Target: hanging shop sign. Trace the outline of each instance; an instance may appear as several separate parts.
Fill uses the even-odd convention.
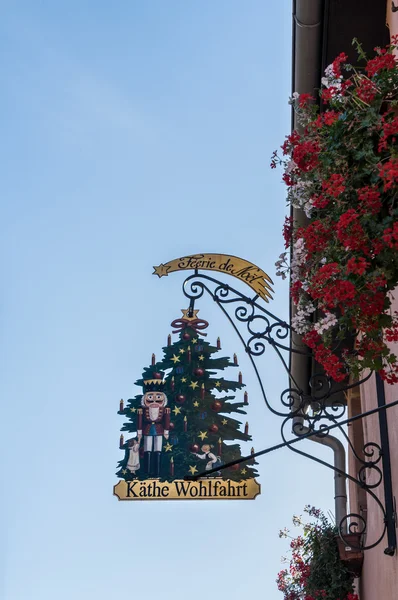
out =
[[[183,270],[204,270],[218,272],[231,275],[249,285],[256,293],[261,298],[267,302],[272,298],[271,292],[273,292],[271,286],[273,283],[270,277],[260,268],[246,260],[234,256],[222,254],[208,254],[198,254],[182,257],[154,267],[154,273],[160,277],[166,276],[170,273]]]
[[[236,354],[231,359],[222,355],[220,338],[213,345],[205,339],[208,322],[198,317],[198,310],[191,308],[182,311],[182,317],[173,321],[171,325],[175,340],[170,333],[160,361],[153,354],[151,364],[143,370],[142,377],[135,382],[140,391],[126,402],[121,399],[118,413],[125,418],[120,437],[120,449],[123,454],[118,466],[117,475],[121,480],[114,487],[114,494],[121,500],[149,500],[254,499],[260,492],[260,485],[254,480],[257,473],[254,457],[228,468],[220,468],[243,457],[240,442],[250,442],[248,421],[243,424],[237,417],[245,415],[249,400]],[[212,474],[197,481],[185,481],[184,477],[212,470]],[[234,369],[238,372],[235,377],[229,375]]]

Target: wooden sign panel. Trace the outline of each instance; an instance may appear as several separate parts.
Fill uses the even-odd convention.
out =
[[[114,488],[114,493],[120,500],[207,499],[254,499],[261,491],[255,479],[257,472],[254,458],[228,468],[223,468],[225,464],[241,459],[248,451],[242,452],[239,442],[251,442],[248,422],[243,423],[237,418],[246,414],[249,400],[236,354],[231,359],[222,355],[220,338],[213,344],[206,340],[208,322],[198,317],[198,310],[182,310],[182,317],[171,322],[172,329],[177,338],[173,343],[170,333],[160,361],[152,355],[151,364],[143,370],[142,378],[136,382],[140,389],[138,394],[125,403],[121,399],[118,413],[125,418],[120,439],[120,449],[123,455],[118,465],[117,475],[121,480]],[[216,468],[214,473],[197,481],[185,481],[184,476],[205,473]]]
[[[177,480],[170,482],[162,482],[155,480],[151,480],[141,481],[137,480],[129,481],[121,481],[114,486],[114,494],[120,500],[204,500],[208,499],[233,500],[240,500],[255,499],[260,493],[260,486],[255,479],[251,478],[244,481],[237,482],[229,480],[215,479],[206,479],[193,482],[189,482],[181,480]]]

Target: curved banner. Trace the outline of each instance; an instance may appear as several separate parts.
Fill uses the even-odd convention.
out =
[[[198,254],[182,257],[154,267],[154,273],[160,277],[166,276],[170,273],[183,270],[202,270],[215,271],[231,275],[244,282],[252,288],[264,301],[268,302],[272,297],[271,292],[273,291],[270,285],[273,283],[269,276],[261,269],[255,265],[243,259],[234,256],[221,254]]]

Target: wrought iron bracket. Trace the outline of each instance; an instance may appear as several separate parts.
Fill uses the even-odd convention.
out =
[[[281,443],[211,470],[188,477],[187,480],[196,480],[236,464],[253,461],[257,457],[285,447],[330,469],[356,484],[372,498],[381,511],[383,526],[378,539],[366,543],[367,523],[363,515],[351,513],[345,516],[338,525],[340,537],[347,543],[345,536],[354,533],[360,534],[360,549],[365,550],[375,547],[384,539],[386,532],[388,544],[384,552],[388,555],[394,555],[397,547],[396,529],[397,523],[391,476],[391,464],[386,413],[389,408],[398,405],[398,400],[386,405],[383,382],[376,373],[377,408],[344,420],[346,406],[341,400],[342,394],[362,384],[370,378],[372,373],[355,383],[344,385],[338,384],[323,373],[313,375],[309,382],[309,393],[300,388],[289,369],[289,354],[296,353],[312,358],[311,352],[306,347],[291,349],[290,343],[291,326],[258,303],[259,296],[248,297],[232,287],[205,274],[197,271],[183,282],[183,292],[190,302],[190,309],[193,310],[195,301],[207,295],[217,304],[237,334],[254,369],[265,405],[272,413],[282,419],[281,430]],[[311,438],[326,438],[334,428],[341,433],[361,466],[356,477],[298,448],[298,442]],[[289,379],[289,386],[280,395],[281,406],[272,405],[267,397],[257,361],[271,347],[280,360]],[[380,430],[380,444],[367,441],[360,455],[352,444],[343,426],[378,413]],[[383,484],[384,504],[374,490]]]

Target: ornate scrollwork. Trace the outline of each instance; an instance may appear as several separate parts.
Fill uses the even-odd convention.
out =
[[[367,523],[365,519],[362,515],[355,513],[350,513],[341,520],[339,524],[339,534],[344,543],[353,548],[361,551],[364,547],[363,541],[367,530]],[[354,536],[358,539],[358,544],[356,544],[353,538]]]
[[[304,403],[303,396],[294,388],[286,388],[281,394],[281,403],[289,409],[289,414],[298,414],[302,411],[304,407]]]
[[[377,488],[381,484],[383,476],[381,469],[372,462],[368,462],[360,467],[358,474],[358,479],[363,485],[367,489],[372,489]],[[374,473],[378,474],[376,480],[372,483],[368,483],[369,477],[367,476],[367,472],[371,473],[370,474]]]
[[[322,373],[316,373],[310,378],[309,382],[309,386],[311,390],[311,394],[314,399],[319,400],[325,399],[329,397],[332,389],[332,385],[331,378],[326,375]]]
[[[204,293],[206,286],[202,281],[198,280],[191,276],[184,281],[183,288],[183,292],[185,296],[191,300],[196,300],[202,297]]]
[[[314,374],[309,381],[309,394],[305,394],[294,379],[289,367],[289,357],[292,353],[304,355],[311,359],[312,355],[311,351],[294,348],[284,344],[291,333],[290,325],[273,314],[257,303],[258,296],[250,298],[231,287],[207,275],[196,273],[187,278],[183,285],[183,292],[192,303],[207,293],[218,305],[233,327],[242,343],[256,374],[266,406],[274,414],[283,418],[281,428],[282,446],[286,446],[291,450],[330,469],[364,489],[380,509],[383,519],[383,530],[378,539],[366,545],[367,525],[364,515],[352,513],[345,516],[338,525],[340,537],[348,545],[359,550],[365,550],[377,546],[384,537],[387,530],[387,522],[386,509],[374,491],[383,482],[383,472],[378,464],[382,458],[382,448],[376,442],[368,442],[363,448],[360,456],[342,426],[346,408],[342,395],[350,389],[359,386],[371,377],[371,373],[359,381],[339,385],[323,373]],[[299,439],[311,438],[322,443],[329,436],[331,428],[338,428],[360,465],[356,477],[320,459],[297,448],[295,444]],[[266,347],[271,347],[278,356],[290,380],[290,386],[281,393],[280,399],[282,410],[272,407],[268,401],[256,362],[257,358],[265,353]],[[393,554],[396,546],[390,542],[386,554]]]
[[[290,332],[290,328],[288,324],[284,322],[279,322],[272,324],[269,328],[268,335],[269,333],[270,338],[272,338],[272,334],[274,329],[275,331],[275,335],[278,340],[283,340],[287,338],[289,336]]]
[[[365,456],[373,459],[373,461],[372,459],[373,464],[377,464],[381,459],[382,457],[382,450],[379,444],[378,444],[374,442],[369,442],[364,445],[364,446],[362,451],[364,455]],[[376,450],[378,455],[375,461],[374,458]]]
[[[335,422],[342,418],[346,412],[346,407],[340,400],[336,400],[324,405],[324,412],[327,417]]]
[[[387,527],[385,520],[386,513],[383,506],[379,500],[378,504],[384,516],[384,524],[382,532],[376,540],[369,544],[365,543],[367,532],[367,523],[365,518],[361,515],[357,513],[348,513],[340,522],[338,528],[340,537],[346,545],[354,549],[362,551],[368,550],[377,546],[381,542],[385,535]],[[376,498],[373,493],[372,496]]]
[[[238,306],[235,310],[235,316],[239,322],[247,322],[254,314],[254,308],[253,304],[249,303],[247,304]]]

